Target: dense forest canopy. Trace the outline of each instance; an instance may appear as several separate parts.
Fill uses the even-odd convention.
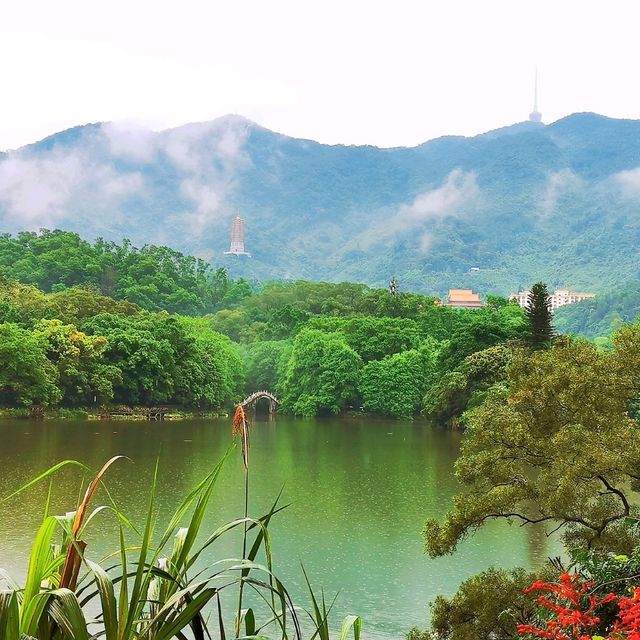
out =
[[[434,419],[441,416],[432,398],[447,397],[451,375],[470,369],[467,360],[479,352],[527,338],[523,310],[496,297],[480,310],[458,310],[443,306],[435,298],[402,291],[396,295],[360,284],[295,281],[259,285],[229,278],[227,272],[165,247],[150,246],[137,249],[126,241],[119,245],[99,240],[92,244],[69,232],[46,231],[0,236],[0,327],[6,333],[1,403],[8,405],[41,404],[79,406],[113,402],[134,405],[173,404],[193,408],[222,409],[256,388],[268,388],[281,395],[283,410],[300,415],[318,415],[354,411],[409,418],[423,410]],[[457,420],[476,393],[490,387],[496,375],[479,373],[462,403],[458,397],[454,409],[446,412],[448,420]],[[28,379],[19,379],[26,361],[31,362]]]
[[[609,337],[627,323],[633,322],[640,314],[640,281],[633,280],[599,295],[593,299],[585,300],[577,304],[568,305],[557,310],[555,320],[556,327],[562,332],[582,335],[595,340],[602,345],[610,345]]]
[[[117,300],[126,300],[151,311],[165,311],[192,315],[210,312],[219,305],[227,294],[235,295],[224,270],[213,271],[206,262],[163,246],[146,245],[139,249],[126,240],[119,244],[98,239],[93,244],[82,239],[77,234],[59,230],[42,230],[38,233],[23,232],[13,236],[6,234],[0,235],[0,270],[6,275],[22,282],[35,285],[45,292],[56,292],[80,285],[92,285],[99,293]]]
[[[0,318],[5,334],[2,403],[86,406],[97,403],[150,404],[163,403],[220,410],[257,388],[269,388],[281,396],[285,412],[308,415],[354,411],[408,418],[421,412],[433,422],[458,423],[467,408],[479,405],[493,387],[504,382],[517,345],[530,339],[524,311],[500,297],[487,296],[488,306],[477,310],[459,310],[440,305],[436,298],[403,291],[396,295],[361,284],[297,281],[260,284],[230,277],[227,271],[163,246],[134,247],[130,242],[108,243],[100,239],[91,244],[70,231],[44,231],[0,236]],[[616,292],[558,310],[554,318],[558,330],[591,334],[604,346],[610,346],[609,334],[624,320],[633,320],[640,297],[636,283]],[[29,362],[30,380],[16,381],[25,372],[21,362]]]

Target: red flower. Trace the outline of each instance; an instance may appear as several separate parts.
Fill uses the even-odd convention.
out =
[[[518,625],[517,630],[520,635],[526,635],[553,640],[591,640],[591,630],[600,622],[600,618],[596,615],[596,610],[604,604],[617,600],[616,594],[609,594],[601,598],[589,592],[594,586],[592,582],[583,582],[577,574],[570,575],[566,571],[561,575],[558,583],[549,583],[541,581],[537,581],[524,591],[530,593],[537,591],[544,592],[538,598],[538,603],[543,607],[554,614],[553,618],[547,621],[543,629],[532,625]],[[636,609],[630,606],[629,613],[630,618],[636,617],[640,619],[640,594]],[[640,640],[640,636],[632,640]]]
[[[627,634],[627,640],[640,640],[640,588],[636,588],[631,597],[621,597],[618,602],[620,611],[619,612],[618,619],[615,625],[614,632],[618,633]]]

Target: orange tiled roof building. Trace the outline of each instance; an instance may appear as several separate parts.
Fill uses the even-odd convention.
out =
[[[479,308],[484,306],[484,304],[480,299],[480,295],[475,293],[470,289],[450,289],[448,295],[448,299],[443,305],[456,308]]]

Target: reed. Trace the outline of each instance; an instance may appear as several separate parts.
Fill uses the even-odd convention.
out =
[[[110,467],[123,461],[122,455],[109,460],[95,476],[74,511],[64,516],[49,515],[48,500],[41,525],[33,540],[25,583],[18,586],[4,570],[0,570],[0,639],[6,640],[149,640],[227,638],[229,627],[236,639],[264,638],[330,640],[329,616],[334,602],[327,608],[323,595],[317,598],[305,573],[311,600],[311,610],[307,612],[312,631],[304,634],[300,614],[305,609],[298,607],[273,568],[269,525],[273,517],[285,508],[279,494],[267,512],[257,519],[249,515],[249,423],[243,410],[234,417],[234,436],[240,436],[245,479],[243,516],[208,532],[203,531],[204,518],[226,460],[235,448],[235,442],[212,470],[187,494],[163,528],[156,527],[157,515],[156,500],[159,466],[154,471],[143,528],[139,531],[119,509],[104,486]],[[84,539],[87,528],[98,513],[107,510],[115,514],[117,525],[116,551],[100,562],[91,559]],[[235,530],[242,531],[242,553],[240,558],[215,558],[215,544]],[[3,500],[11,500],[38,482],[49,480],[64,467],[73,466],[87,469],[78,462],[67,460],[52,467]],[[360,618],[353,615],[344,620],[339,633],[340,640],[359,639],[362,625]],[[235,618],[229,626],[223,604],[226,592],[239,593]],[[259,612],[245,605],[247,589],[264,604],[264,620],[258,620]],[[108,504],[90,508],[101,485]]]

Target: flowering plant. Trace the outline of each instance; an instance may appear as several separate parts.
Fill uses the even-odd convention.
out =
[[[520,635],[551,640],[640,640],[640,587],[635,587],[631,596],[619,596],[611,592],[601,597],[594,593],[595,582],[583,580],[578,574],[570,574],[564,571],[556,584],[539,580],[526,589],[525,593],[539,591],[538,603],[551,615],[540,627],[530,624],[518,625],[517,630]],[[605,631],[608,635],[593,635],[601,621],[600,614],[604,606],[609,604],[617,607],[617,614],[612,628]]]

